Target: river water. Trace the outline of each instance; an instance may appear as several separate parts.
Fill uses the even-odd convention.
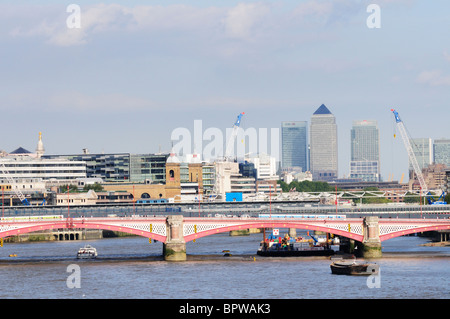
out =
[[[162,243],[149,243],[147,238],[129,237],[83,241],[70,241],[27,243],[9,243],[0,248],[0,299],[123,299],[311,299],[344,299],[348,298],[381,299],[387,298],[406,299],[448,299],[450,295],[449,281],[450,275],[450,247],[427,247],[419,246],[429,240],[419,237],[406,237],[396,238],[383,242],[383,258],[376,260],[380,267],[380,274],[377,278],[331,275],[330,261],[327,257],[279,258],[254,257],[263,234],[238,237],[232,237],[227,234],[218,234],[187,243],[188,261],[179,263],[165,262],[161,257]],[[76,250],[88,243],[96,247],[99,255],[96,260],[76,260]],[[223,257],[222,250],[231,250],[232,257]],[[8,257],[14,253],[18,257]],[[73,264],[78,270],[72,270]]]

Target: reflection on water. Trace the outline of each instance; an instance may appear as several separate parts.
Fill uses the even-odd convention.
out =
[[[449,282],[450,247],[419,247],[426,239],[418,237],[393,238],[383,243],[383,251],[387,257],[377,260],[381,268],[380,288],[368,288],[366,277],[332,275],[329,266],[330,260],[326,258],[257,258],[253,260],[262,235],[257,234],[241,237],[231,237],[226,234],[218,234],[187,243],[187,250],[190,261],[179,263],[161,261],[162,243],[149,244],[147,238],[133,237],[71,242],[53,242],[6,244],[0,250],[0,275],[2,286],[0,298],[182,298],[220,298],[244,299],[249,298],[263,299],[272,298],[290,299],[311,298],[450,298]],[[69,275],[66,267],[71,264],[78,264],[80,268],[81,288],[68,289],[66,281]],[[87,243],[96,246],[99,256],[96,260],[76,260],[77,249]],[[232,258],[222,257],[222,250],[231,250]],[[7,255],[18,254],[13,258]]]

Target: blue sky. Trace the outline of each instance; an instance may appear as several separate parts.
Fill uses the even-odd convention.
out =
[[[339,151],[339,175],[348,174],[350,151],[350,128],[353,120],[372,119],[378,121],[381,138],[381,168],[385,180],[391,172],[397,180],[408,170],[407,155],[400,138],[393,139],[394,119],[390,109],[397,108],[412,137],[450,138],[449,120],[450,76],[450,3],[445,1],[387,0],[221,1],[72,1],[67,3],[55,1],[3,1],[0,6],[0,105],[3,136],[0,148],[9,152],[20,146],[34,151],[41,130],[47,154],[79,153],[85,147],[93,153],[108,152],[150,153],[171,150],[171,131],[180,127],[193,128],[194,120],[203,120],[203,128],[216,127],[224,130],[232,125],[238,113],[245,112],[242,127],[267,128],[280,127],[281,121],[309,121],[313,113],[323,102],[337,118]],[[81,7],[81,29],[68,29],[66,8],[72,2]],[[381,7],[381,29],[369,29],[365,22],[370,14],[365,10],[371,2]]]

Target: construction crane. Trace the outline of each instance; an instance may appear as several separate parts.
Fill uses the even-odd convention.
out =
[[[243,112],[237,116],[237,119],[233,126],[231,135],[230,136],[226,146],[226,150],[224,156],[225,161],[227,161],[231,160],[232,156],[232,152],[234,147],[234,141],[237,135],[240,124],[242,117],[245,113]]]
[[[9,171],[6,168],[4,164],[5,163],[0,162],[0,169],[1,169],[3,174],[6,178],[11,187],[17,196],[24,205],[30,205],[29,201],[28,201],[18,187],[13,178],[9,175]]]
[[[442,193],[439,199],[435,201],[432,195],[429,191],[422,173],[416,158],[410,142],[410,138],[407,132],[403,122],[400,118],[398,112],[393,109],[391,109],[394,115],[396,123],[401,135],[406,149],[408,154],[409,159],[419,182],[421,189],[422,194],[426,194],[425,195],[427,199],[430,204],[448,204],[442,200],[445,196],[445,192]]]

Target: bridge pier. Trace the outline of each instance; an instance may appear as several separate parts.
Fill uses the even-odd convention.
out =
[[[163,256],[166,261],[186,261],[186,245],[183,234],[183,215],[171,215],[166,218],[167,234],[167,239],[163,246]]]
[[[379,218],[376,216],[369,216],[364,218],[363,223],[363,230],[364,238],[362,244],[359,246],[362,250],[362,256],[365,258],[378,258],[382,257],[381,242],[379,235]]]

